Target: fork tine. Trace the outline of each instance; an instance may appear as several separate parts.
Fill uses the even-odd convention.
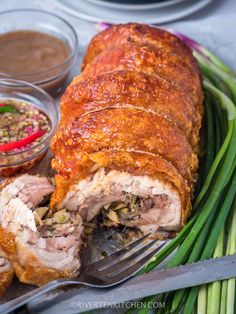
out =
[[[87,266],[90,267],[96,268],[101,267],[107,265],[109,266],[111,261],[115,260],[114,259],[126,254],[128,251],[134,248],[144,241],[150,234],[149,232],[148,234],[147,234],[135,241],[121,249],[110,255],[100,260],[89,265]]]
[[[111,271],[114,269],[122,269],[120,268],[128,264],[128,262],[133,260],[137,257],[139,256],[150,248],[156,243],[160,240],[158,239],[156,239],[145,245],[143,247],[136,251],[132,254],[125,258],[117,262],[118,261],[114,260],[114,264],[106,265],[103,266],[98,268],[98,271],[102,271],[105,270],[106,272]]]
[[[159,246],[136,263],[123,270],[122,270],[119,272],[113,272],[107,275],[106,276],[106,277],[116,283],[118,283],[129,278],[129,277],[133,275],[141,269],[149,260],[152,257],[164,246],[165,242]]]

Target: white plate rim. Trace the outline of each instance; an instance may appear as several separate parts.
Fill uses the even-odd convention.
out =
[[[164,2],[159,3],[139,4],[132,5],[130,4],[115,3],[111,3],[101,0],[86,0],[90,3],[91,3],[107,8],[111,9],[130,10],[145,10],[161,8],[167,7],[188,0],[168,0]]]
[[[178,12],[169,17],[168,16],[161,18],[155,19],[157,18],[151,18],[145,21],[144,21],[140,23],[159,24],[170,22],[172,22],[185,17],[194,13],[200,10],[210,3],[215,0],[200,0],[200,1],[196,3],[191,7],[187,8],[184,12]],[[51,0],[53,1],[62,9],[68,13],[73,16],[75,16],[84,20],[91,22],[99,23],[100,22],[116,24],[122,23],[126,23],[127,22],[118,19],[112,18],[112,19],[95,16],[86,14],[87,13],[76,12],[75,10],[60,2],[60,0]]]

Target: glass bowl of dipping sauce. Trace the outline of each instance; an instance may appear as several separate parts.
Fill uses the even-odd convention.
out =
[[[59,94],[64,91],[70,71],[76,61],[78,45],[78,41],[76,33],[73,27],[66,21],[62,18],[52,13],[46,11],[33,9],[19,9],[6,11],[0,13],[0,76],[3,77],[26,81],[38,86],[54,96]]]
[[[22,81],[18,81],[11,79],[0,79],[0,176],[9,176],[18,172],[24,171],[34,166],[40,160],[44,157],[50,145],[50,141],[56,129],[58,121],[58,106],[51,97],[46,92],[34,85]]]

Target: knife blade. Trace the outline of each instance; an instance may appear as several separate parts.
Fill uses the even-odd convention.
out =
[[[113,288],[106,289],[82,288],[78,290],[66,292],[48,302],[40,303],[43,300],[36,302],[31,302],[29,305],[29,309],[36,313],[48,314],[55,311],[57,314],[64,313],[70,314],[75,313],[81,313],[85,311],[92,310],[104,307],[112,306],[132,300],[136,300],[148,296],[199,285],[209,283],[214,281],[228,279],[236,276],[236,254],[218,258],[201,261],[194,263],[167,269],[155,271],[137,276],[122,284]]]

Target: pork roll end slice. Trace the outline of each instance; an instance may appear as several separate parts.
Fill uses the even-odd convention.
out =
[[[107,49],[129,43],[145,43],[154,45],[159,48],[163,49],[179,56],[187,63],[189,67],[195,69],[199,71],[194,58],[193,57],[191,49],[175,35],[165,30],[155,27],[150,27],[149,25],[134,23],[128,23],[126,24],[117,24],[110,27],[101,32],[94,36],[90,42],[88,47],[82,64],[81,69],[84,70],[89,63],[98,55],[103,51]]]
[[[46,193],[53,191],[53,187],[47,178],[41,178],[34,176],[22,175],[3,188],[0,194],[0,203],[1,207],[0,216],[0,241],[1,249],[8,258],[12,260],[16,274],[22,282],[37,285],[42,285],[49,281],[59,278],[77,276],[80,266],[79,254],[82,243],[81,237],[83,230],[81,217],[77,214],[63,210],[51,215],[47,207],[37,207],[37,201],[31,208],[32,202],[27,202],[25,195],[30,199],[34,196],[39,202],[46,194],[42,195],[42,190]],[[37,196],[36,184],[44,182],[44,186],[39,185],[41,196]],[[27,183],[29,179],[36,188],[27,190]]]

